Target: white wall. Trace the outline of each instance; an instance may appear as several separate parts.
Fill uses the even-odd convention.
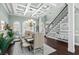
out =
[[[23,34],[25,32],[23,28],[23,23],[28,20],[28,18],[19,16],[11,15],[9,15],[9,24],[11,24],[12,26],[13,23],[18,21],[20,24],[20,33]],[[33,18],[34,22],[35,21],[38,20]],[[27,25],[26,28],[29,28]],[[35,30],[37,29],[31,28]],[[29,30],[31,29],[26,29]],[[32,29],[32,31],[33,31],[33,30]]]
[[[76,11],[75,16],[75,41],[78,45],[79,43],[79,10],[78,9],[74,10]]]
[[[6,22],[7,24],[8,22],[8,15],[6,11],[3,7],[1,3],[0,5],[0,20],[2,20]]]
[[[43,21],[44,21],[44,18],[41,18],[40,16],[39,21],[39,32],[40,32],[45,34],[45,29],[44,25],[45,25]]]

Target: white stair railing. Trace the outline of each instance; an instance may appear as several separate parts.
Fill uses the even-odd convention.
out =
[[[47,35],[56,25],[60,23],[60,21],[62,21],[63,20],[66,15],[67,17],[68,12],[68,8],[67,5],[68,7],[67,3],[66,5],[63,9],[57,16],[47,27],[45,32],[46,32]]]

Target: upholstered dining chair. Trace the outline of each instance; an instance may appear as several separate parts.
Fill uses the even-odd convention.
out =
[[[43,33],[37,33],[39,32],[35,33],[34,40],[33,51],[34,55],[36,51],[40,49],[44,55],[43,47],[44,43],[44,37]]]
[[[21,38],[21,47],[23,52],[23,48],[27,48],[30,49],[31,45],[30,43],[26,42],[24,38]]]
[[[27,39],[28,38],[32,38],[32,32],[30,31],[25,31],[25,38]]]

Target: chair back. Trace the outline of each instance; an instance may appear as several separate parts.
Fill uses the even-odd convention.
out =
[[[28,31],[25,31],[25,37],[33,38],[32,37],[32,32]]]
[[[43,33],[37,33],[39,32],[35,33],[34,42],[34,49],[41,48],[43,47],[44,41],[44,37]]]

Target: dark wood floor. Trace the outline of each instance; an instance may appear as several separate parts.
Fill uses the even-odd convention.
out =
[[[63,42],[53,39],[46,37],[45,36],[46,40],[46,43],[50,46],[56,49],[56,52],[49,54],[52,55],[79,55],[79,46],[76,46],[76,51],[77,52],[73,53],[68,52],[68,44],[64,42]],[[7,52],[10,56],[11,52],[11,51],[13,47],[13,45],[11,45],[8,50]]]
[[[53,39],[46,37],[47,41],[47,44],[56,49],[56,52],[49,54],[52,55],[79,55],[79,46],[76,46],[76,51],[77,52],[73,53],[68,52],[68,44],[67,43],[63,42]]]

